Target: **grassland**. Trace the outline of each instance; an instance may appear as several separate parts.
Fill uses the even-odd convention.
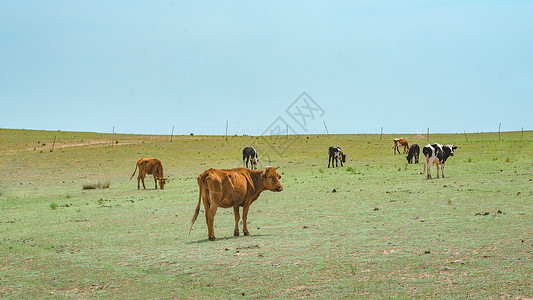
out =
[[[422,165],[408,165],[403,155],[392,155],[392,135],[334,135],[294,136],[287,138],[192,136],[171,137],[15,130],[0,129],[0,297],[9,299],[32,298],[206,298],[221,299],[250,298],[478,298],[524,299],[533,297],[533,131],[504,133],[499,143],[497,133],[432,135],[431,142],[454,143],[459,147],[445,165],[446,178],[426,180],[422,174]],[[279,164],[285,191],[279,193],[264,192],[250,209],[249,222],[250,236],[233,237],[233,210],[219,209],[215,221],[216,242],[208,242],[206,226],[201,214],[191,234],[187,235],[192,215],[198,199],[196,176],[207,168],[228,168],[241,166],[241,149],[251,145],[258,149],[261,167]],[[134,180],[128,181],[139,157],[156,157],[162,160],[169,180],[164,190],[153,190],[153,179],[147,178],[147,190],[137,190]],[[342,146],[348,161],[342,168],[327,168],[327,148],[332,145]],[[110,188],[85,190],[83,185],[107,182]],[[424,136],[404,135],[412,143],[427,144]]]

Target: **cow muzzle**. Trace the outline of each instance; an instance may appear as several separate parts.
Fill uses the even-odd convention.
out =
[[[283,190],[283,186],[281,185],[280,185],[276,187],[275,190],[275,191],[280,192]]]

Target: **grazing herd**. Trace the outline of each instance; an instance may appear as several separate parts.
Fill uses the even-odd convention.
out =
[[[199,199],[191,223],[190,233],[200,211],[200,206],[203,202],[208,230],[208,239],[214,241],[215,237],[214,230],[214,218],[218,207],[225,208],[233,207],[235,220],[234,235],[239,237],[240,207],[243,207],[242,214],[243,234],[248,236],[247,219],[250,206],[259,196],[264,191],[282,192],[283,186],[280,181],[281,176],[277,171],[278,167],[268,167],[264,170],[257,170],[258,158],[256,150],[252,147],[245,147],[242,152],[243,156],[243,167],[231,169],[209,169],[200,174],[197,178],[199,189]],[[422,150],[424,157],[424,170],[428,179],[432,179],[430,169],[432,164],[437,165],[437,178],[439,178],[439,168],[444,178],[444,164],[449,157],[454,155],[454,151],[457,146],[436,144],[427,144]],[[138,189],[140,189],[140,180],[146,190],[144,179],[146,175],[153,175],[156,190],[158,181],[162,190],[167,179],[164,175],[161,161],[154,158],[142,158],[137,161],[135,169],[129,180],[131,180],[139,168],[138,179]],[[413,144],[409,147],[408,141],[402,138],[394,138],[393,147],[394,154],[400,154],[399,148],[402,147],[408,163],[419,163],[420,146]],[[329,147],[328,167],[337,167],[340,160],[341,168],[346,161],[346,156],[339,147]],[[250,169],[247,168],[250,161]]]

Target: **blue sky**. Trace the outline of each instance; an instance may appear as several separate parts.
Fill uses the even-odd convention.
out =
[[[115,132],[169,134],[175,125],[175,134],[224,134],[227,120],[230,134],[260,135],[280,117],[297,133],[324,133],[324,121],[331,133],[379,133],[382,126],[385,133],[425,133],[428,127],[434,132],[464,132],[497,131],[501,121],[503,130],[533,129],[533,17],[533,1],[420,1],[193,1],[1,1],[0,8],[0,98],[3,109],[0,127],[73,131]],[[322,115],[314,115],[303,129],[285,111],[304,91],[324,110]]]

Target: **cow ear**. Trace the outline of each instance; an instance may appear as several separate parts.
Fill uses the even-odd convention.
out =
[[[266,170],[262,172],[261,175],[262,178],[266,178]]]
[[[274,167],[274,170],[276,170],[280,168],[281,167],[278,166]]]
[[[453,146],[452,149],[454,149],[454,150],[458,148],[457,146]]]

